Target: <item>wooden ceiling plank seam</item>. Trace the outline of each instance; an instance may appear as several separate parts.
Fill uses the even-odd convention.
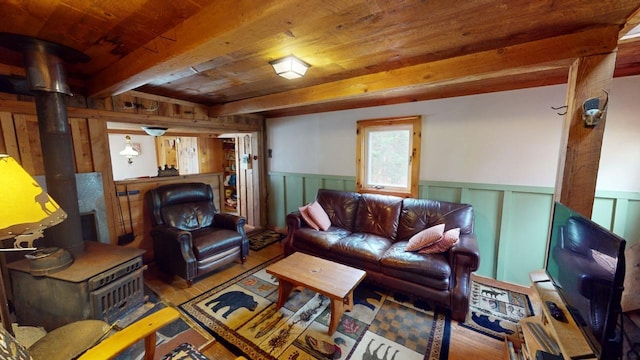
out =
[[[565,59],[572,59],[587,55],[611,52],[616,46],[619,26],[611,25],[523,44],[456,57],[358,77],[294,90],[210,107],[208,116],[216,116],[259,112],[294,106],[301,106],[358,96],[365,93],[387,90],[404,86],[431,85],[454,79],[470,79],[511,68],[518,68]]]
[[[14,22],[21,24],[30,24],[21,35],[38,36],[42,32],[45,25],[60,4],[61,0],[53,0],[49,1],[11,1],[6,4],[9,8],[3,9],[3,16],[13,21],[4,21],[0,22],[0,31],[12,33],[16,30],[11,26]]]
[[[446,0],[367,1],[315,0],[304,2],[285,0],[272,3],[246,12],[248,0],[203,0],[176,2],[172,0],[131,0],[125,4],[117,1],[54,0],[44,1],[29,0],[4,2],[0,9],[7,17],[0,27],[21,34],[32,34],[35,28],[39,37],[81,50],[89,44],[85,52],[93,58],[88,64],[68,64],[68,79],[74,93],[87,94],[84,81],[111,64],[118,64],[135,67],[142,58],[133,56],[123,62],[120,58],[136,50],[156,54],[157,64],[141,68],[155,70],[154,80],[136,90],[207,105],[229,103],[385,72],[395,75],[397,69],[553,37],[599,26],[617,25],[624,29],[639,22],[640,0],[546,0],[532,2],[528,0],[478,0],[451,7]],[[376,90],[377,82],[358,87],[364,100],[390,101],[384,96],[398,99],[408,93],[417,98],[423,93],[438,94],[437,86],[447,86],[446,93],[453,93],[452,86],[459,86],[462,92],[466,91],[464,81],[477,82],[474,76],[413,86],[410,82],[406,92],[396,88]],[[267,61],[292,52],[313,64],[312,69],[305,78],[285,82],[274,74]],[[620,41],[614,76],[634,75],[640,73],[640,64],[636,54],[640,41],[625,40]],[[2,48],[0,54],[5,66],[23,67],[20,52]],[[205,32],[197,31],[178,33],[185,22],[205,28]],[[1,99],[18,99],[4,92]],[[286,15],[274,14],[275,9],[286,10]],[[294,102],[291,107],[307,108],[314,105],[298,105]],[[179,117],[182,110],[180,105],[173,114]],[[204,16],[207,12],[213,15],[217,9],[218,17]],[[95,41],[98,32],[104,41]],[[337,102],[355,101],[347,97]],[[186,41],[176,46],[176,39]],[[50,35],[46,26],[54,27]],[[319,102],[326,106],[331,100]]]
[[[261,31],[251,35],[265,37],[274,33],[282,32],[290,16],[287,8],[305,6],[311,9],[312,3],[301,4],[293,0],[264,0],[258,3],[251,0],[229,0],[214,3],[170,30],[175,36],[175,40],[169,41],[156,38],[157,52],[151,52],[142,48],[137,49],[90,80],[88,87],[89,95],[102,97],[131,90],[148,82],[155,77],[186,68],[195,63],[202,63],[213,57],[222,55],[231,48],[244,46],[241,39],[233,43],[217,44],[217,38],[224,34],[237,31],[239,26],[249,27],[254,24]],[[342,0],[342,8],[363,0]]]

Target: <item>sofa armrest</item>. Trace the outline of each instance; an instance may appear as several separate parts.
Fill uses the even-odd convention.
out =
[[[166,272],[178,274],[186,278],[190,274],[194,277],[197,271],[197,261],[193,249],[192,235],[190,232],[166,225],[159,225],[151,230],[151,235],[153,239],[154,256],[160,269]],[[181,257],[176,256],[177,252],[181,254]],[[177,261],[179,257],[181,260]]]
[[[471,273],[479,268],[479,248],[475,234],[465,234],[460,236],[459,242],[452,247],[449,256],[449,261],[451,265],[452,271],[451,314],[453,319],[461,322],[465,320],[469,308],[470,284]]]
[[[240,228],[244,232],[244,227],[246,223],[246,219],[243,217],[231,214],[223,213],[217,213],[214,215],[212,227],[223,228],[240,232]]]
[[[152,235],[161,237],[170,240],[174,239],[180,241],[187,240],[182,237],[186,236],[190,237],[190,232],[166,225],[160,225],[155,227],[151,231]]]
[[[221,213],[215,213],[212,226],[214,227],[226,229],[238,232],[242,237],[241,256],[243,260],[248,256],[249,252],[249,241],[244,228],[246,224],[246,220],[244,217],[231,214]]]
[[[302,221],[302,217],[299,211],[297,211],[288,214],[286,218],[287,231],[287,235],[284,242],[284,253],[286,257],[295,251],[292,250],[294,234],[297,230],[301,228],[304,221]]]
[[[457,262],[461,262],[472,271],[476,271],[479,266],[479,258],[480,260],[479,248],[476,235],[474,234],[461,234],[460,237],[459,242],[451,248],[450,257],[450,261],[453,265]]]
[[[288,233],[292,233],[301,228],[302,224],[303,224],[302,217],[299,211],[289,213],[286,218],[286,222],[288,230]]]
[[[154,227],[150,232],[155,242],[159,242],[168,247],[180,246],[182,248],[189,249],[189,252],[191,252],[191,256],[193,256],[192,250],[192,235],[190,232],[166,225],[162,225]]]

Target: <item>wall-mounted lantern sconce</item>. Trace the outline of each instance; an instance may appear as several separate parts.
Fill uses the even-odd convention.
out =
[[[130,136],[128,134],[125,138],[126,142],[125,147],[119,154],[122,156],[125,156],[128,160],[128,164],[132,164],[133,163],[132,158],[137,156],[139,155],[139,151],[135,150],[132,145]]]
[[[270,63],[274,69],[277,75],[289,79],[293,79],[302,77],[310,66],[309,64],[303,61],[292,55],[286,57],[272,61]]]
[[[608,100],[608,93],[603,90],[606,95],[602,108],[600,108],[600,98],[595,97],[587,99],[582,105],[583,109],[583,113],[582,118],[586,126],[592,127],[597,125],[599,121],[605,114],[607,106]]]

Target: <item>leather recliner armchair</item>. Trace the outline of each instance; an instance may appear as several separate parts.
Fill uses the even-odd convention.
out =
[[[195,279],[233,261],[241,260],[243,264],[249,252],[249,242],[244,227],[247,219],[235,215],[218,213],[213,202],[214,196],[210,185],[202,183],[175,183],[161,186],[146,193],[145,198],[151,212],[153,227],[151,231],[155,261],[160,271],[172,275],[177,275],[185,279],[190,287]]]

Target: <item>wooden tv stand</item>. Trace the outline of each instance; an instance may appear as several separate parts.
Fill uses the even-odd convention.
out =
[[[586,339],[568,311],[564,302],[543,269],[530,273],[530,277],[534,291],[541,302],[542,314],[520,320],[520,326],[524,340],[523,344],[514,344],[515,348],[520,348],[525,359],[535,360],[536,352],[540,350],[557,354],[559,350],[565,360],[578,359],[597,359]],[[547,301],[553,301],[563,312],[568,322],[562,322],[553,318],[546,304]],[[504,358],[509,359],[509,351]],[[544,330],[541,336],[536,334],[541,334],[540,329]]]

